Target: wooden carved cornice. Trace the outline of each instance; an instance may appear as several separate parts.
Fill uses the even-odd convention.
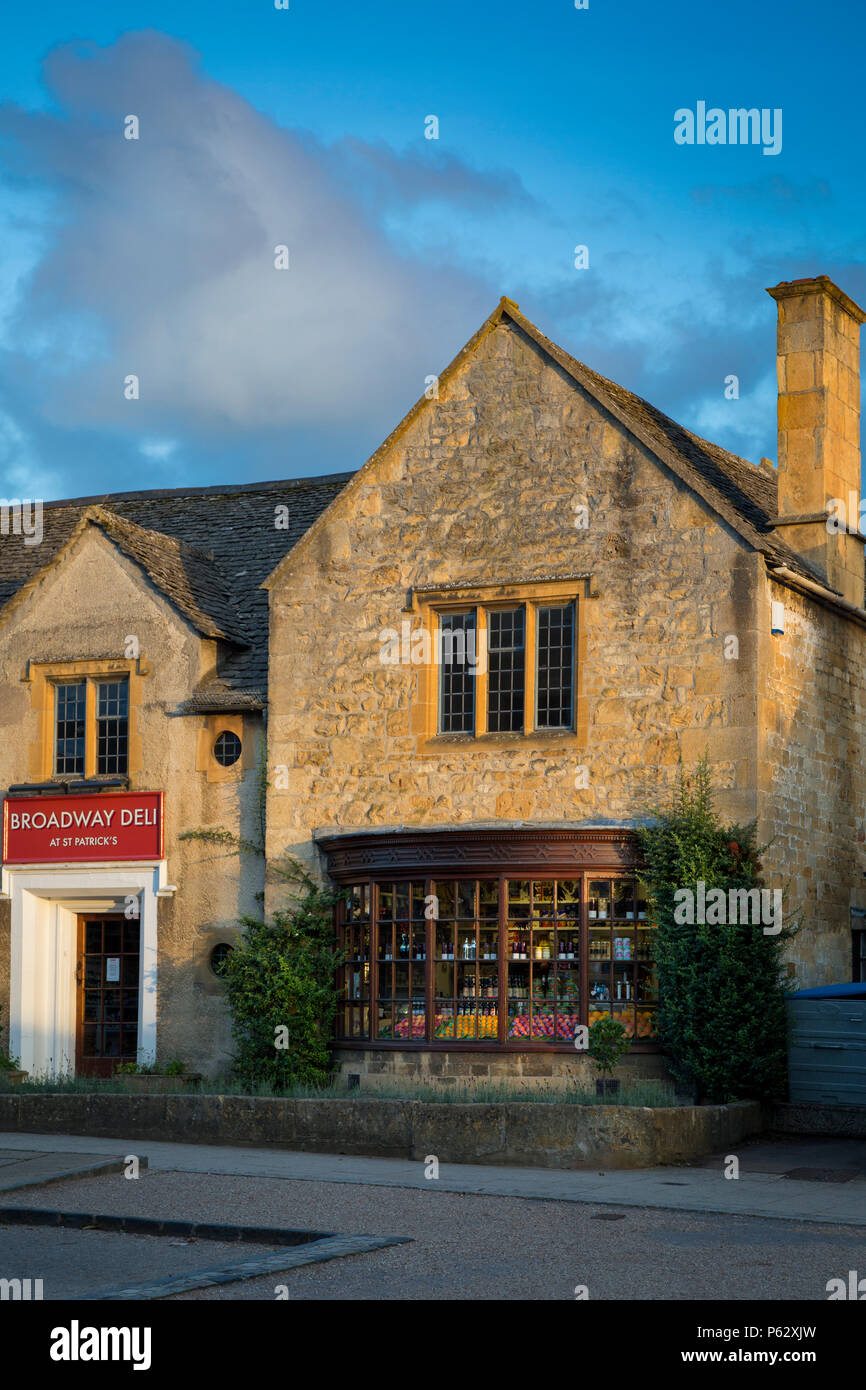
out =
[[[579,829],[532,827],[513,827],[474,829],[459,827],[449,830],[414,829],[321,836],[316,843],[326,856],[329,875],[341,882],[388,875],[426,877],[445,874],[491,876],[503,873],[513,876],[535,872],[573,873],[585,869],[601,871],[637,870],[640,860],[635,832],[618,828]]]

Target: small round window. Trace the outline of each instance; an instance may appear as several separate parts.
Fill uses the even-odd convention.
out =
[[[242,742],[234,732],[225,731],[220,733],[215,741],[213,750],[215,758],[220,765],[227,767],[237,762],[241,755],[242,749]]]
[[[211,969],[216,976],[221,977],[224,973],[227,960],[233,949],[231,945],[222,941],[216,945],[211,952],[209,961]]]

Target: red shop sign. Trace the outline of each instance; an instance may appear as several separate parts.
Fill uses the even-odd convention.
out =
[[[74,795],[6,797],[3,808],[3,861],[8,864],[65,862],[93,862],[161,859],[163,854],[163,792],[136,792]]]

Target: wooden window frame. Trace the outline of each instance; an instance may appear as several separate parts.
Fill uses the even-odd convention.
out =
[[[555,1035],[549,1040],[534,1033],[525,1037],[509,1036],[513,1006],[519,1002],[511,992],[513,980],[525,978],[530,983],[522,1011],[528,1018],[565,1016],[586,1027],[600,1013],[630,1020],[633,1052],[658,1051],[656,1039],[640,1036],[638,1017],[657,1010],[657,1001],[638,997],[640,970],[654,959],[641,956],[638,932],[652,930],[649,922],[641,929],[637,915],[638,870],[591,869],[468,874],[456,867],[438,872],[435,877],[405,876],[398,871],[371,879],[356,877],[351,887],[363,887],[370,913],[362,923],[349,923],[341,898],[336,919],[337,943],[348,954],[338,973],[337,1047],[372,1046],[385,1049],[448,1050],[573,1051],[573,1041]],[[413,918],[410,911],[404,934],[409,935],[409,955],[401,962],[394,947],[386,958],[383,953],[385,931],[395,943],[403,920],[396,915],[380,918],[380,892],[422,885],[426,900],[445,881],[473,885],[475,912],[471,919],[458,913],[441,920],[453,928],[455,955],[446,958],[438,955],[439,920]],[[551,912],[549,925],[536,914],[519,918],[509,915],[509,884],[522,881],[533,883],[575,882],[579,885],[578,912],[574,918]],[[610,950],[598,960],[608,963],[608,999],[590,999],[590,932],[600,928],[588,918],[589,884],[600,881],[611,886],[611,911],[604,921]],[[531,941],[548,933],[557,945],[562,936],[575,941],[579,949],[573,965],[556,955],[515,961],[508,945],[515,932],[525,932]],[[614,950],[618,921],[612,913],[618,885],[628,885],[632,914],[628,936],[634,941],[634,955],[617,957]],[[496,995],[461,996],[459,964],[475,966],[475,980],[496,976]],[[463,1014],[496,1018],[496,1028],[482,1037],[460,1038],[458,1018]],[[478,904],[479,884],[494,881],[499,889],[497,918],[482,918]],[[406,997],[397,994],[382,975],[383,967],[390,972],[402,962],[409,969],[411,985]],[[436,995],[436,965],[454,965],[450,995]],[[412,946],[418,931],[424,931],[423,990],[414,987],[418,965]],[[366,967],[366,989],[357,997],[346,992],[351,971]],[[453,1035],[436,1037],[438,1000],[453,1019]],[[458,955],[460,932],[470,932],[476,943],[476,953],[466,961]],[[486,961],[477,948],[483,934],[496,936],[496,959]],[[552,987],[542,1010],[536,990],[539,963]],[[413,1002],[424,993],[424,1036],[415,1034]],[[408,1005],[409,1029],[405,1037],[397,1037],[396,1005]],[[347,1035],[342,1021],[353,1012],[366,1020],[366,1029]],[[379,1004],[391,1005],[389,1033],[379,1036]],[[566,995],[558,986],[566,968],[571,982],[577,973],[577,996]],[[630,998],[613,995],[614,982],[631,987]],[[626,934],[622,918],[620,936]]]
[[[131,698],[127,671],[103,672],[70,676],[49,676],[48,681],[51,688],[53,705],[50,755],[51,779],[58,782],[129,776],[130,756],[130,708]],[[116,683],[127,681],[127,745],[126,768],[123,772],[101,773],[97,771],[98,749],[98,687],[105,683]],[[84,733],[84,768],[82,773],[66,773],[57,771],[56,691],[59,686],[81,684],[85,687]]]
[[[23,680],[30,688],[31,709],[35,715],[35,737],[29,747],[29,776],[35,781],[60,784],[104,778],[123,777],[130,779],[143,770],[143,754],[139,728],[139,712],[143,697],[143,680],[150,675],[152,669],[143,654],[136,659],[129,658],[85,660],[62,662],[28,662]],[[96,683],[127,678],[128,690],[127,769],[125,773],[101,774],[96,773],[97,742],[96,719]],[[83,774],[55,773],[55,686],[86,681],[85,736],[85,769]]]
[[[586,747],[588,730],[588,708],[580,685],[586,657],[587,631],[592,619],[596,596],[592,591],[591,575],[576,578],[530,581],[512,585],[463,586],[413,591],[406,612],[417,615],[419,628],[426,630],[431,662],[417,667],[417,681],[410,714],[410,731],[419,738],[418,752],[422,754],[456,743],[466,745],[512,747],[517,743],[545,744],[552,740],[561,746]],[[475,709],[474,732],[454,733],[440,731],[441,673],[435,659],[441,615],[475,609],[477,650],[483,649],[487,658],[488,613],[495,609],[506,610],[521,606],[524,610],[524,717],[522,731],[491,732],[488,728],[488,659],[475,675]],[[563,606],[573,606],[572,725],[553,728],[536,727],[537,671],[537,609]]]
[[[535,1037],[508,1038],[509,1018],[508,972],[513,963],[508,959],[509,928],[507,880],[580,880],[579,915],[569,921],[566,936],[579,940],[577,1022],[586,1025],[592,1005],[589,994],[591,981],[590,932],[599,925],[589,919],[589,884],[598,880],[612,883],[611,907],[607,928],[611,1012],[615,1003],[630,1004],[634,1026],[632,1053],[659,1051],[657,1040],[640,1036],[640,1007],[652,1009],[652,999],[639,999],[638,984],[653,956],[641,956],[639,932],[652,929],[639,923],[637,900],[632,902],[632,916],[625,930],[617,933],[614,912],[617,882],[640,883],[642,866],[635,836],[628,831],[595,829],[582,832],[528,828],[374,832],[322,837],[318,843],[327,860],[328,872],[341,889],[341,897],[355,886],[366,893],[367,983],[363,1004],[367,1009],[367,1030],[345,1037],[338,1020],[344,1015],[345,993],[341,992],[335,1047],[393,1050],[532,1052],[573,1052],[573,1042]],[[477,908],[474,919],[476,943],[484,932],[497,931],[497,961],[487,963],[476,950],[477,974],[497,973],[497,1036],[459,1040],[455,1014],[454,1037],[436,1038],[435,1000],[437,927],[448,918],[425,921],[425,1037],[377,1037],[380,887],[423,882],[426,898],[437,882],[482,881],[498,881],[499,919],[482,919]],[[617,1000],[612,987],[626,977],[634,986],[630,1000]],[[634,939],[633,954],[616,956],[616,934]],[[338,905],[336,918],[338,941],[345,943],[343,909]],[[396,911],[387,923],[393,931],[399,928]],[[551,999],[573,1001],[555,989]],[[392,1031],[397,1031],[396,1014],[392,1014]],[[554,913],[552,931],[561,917]],[[629,963],[617,970],[616,961]],[[561,962],[554,960],[558,977]],[[455,924],[455,944],[460,937]]]

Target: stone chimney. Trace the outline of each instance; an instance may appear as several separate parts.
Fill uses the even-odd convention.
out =
[[[778,400],[778,533],[825,576],[827,585],[860,608],[864,606],[864,546],[859,534],[860,464],[859,429],[860,411],[859,332],[866,313],[826,276],[781,283],[767,290],[778,304],[777,349]],[[839,515],[842,503],[848,530],[828,530],[823,515]]]

